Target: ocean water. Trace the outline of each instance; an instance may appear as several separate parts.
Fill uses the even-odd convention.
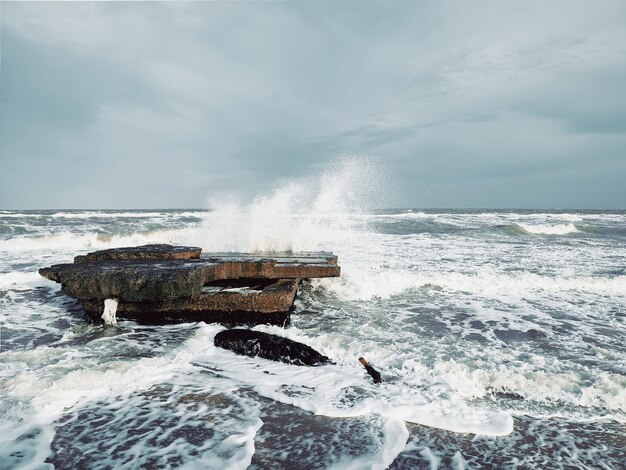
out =
[[[589,468],[620,469],[626,467],[626,211],[379,210],[353,207],[336,185],[326,184],[304,203],[304,188],[292,185],[249,203],[223,203],[212,210],[54,211],[0,211],[0,467],[5,468],[296,468],[395,468]],[[307,281],[301,287],[290,327],[255,327],[309,344],[337,363],[311,369],[240,357],[212,345],[221,325],[193,323],[154,326],[119,319],[117,326],[87,324],[78,303],[60,292],[59,286],[37,275],[37,269],[92,250],[157,242],[195,245],[210,250],[331,250],[339,256],[342,278]],[[357,360],[364,355],[382,374],[384,382],[375,386]]]

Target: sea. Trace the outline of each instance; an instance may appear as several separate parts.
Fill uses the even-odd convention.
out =
[[[556,210],[355,209],[337,202],[341,191],[324,190],[306,204],[293,196],[301,193],[290,188],[247,203],[232,201],[206,209],[166,210],[2,210],[0,218],[0,468],[77,468],[300,469],[462,469],[467,468],[626,469],[626,211]],[[201,322],[150,324],[121,319],[116,326],[86,322],[79,302],[64,295],[59,285],[41,277],[36,270],[98,249],[166,242],[201,247],[205,251],[331,251],[337,255],[342,277],[303,282],[288,327],[261,325],[252,328],[304,342],[333,360],[333,365],[305,367],[240,356],[213,346],[213,337],[226,326]],[[363,355],[382,375],[383,382],[375,385],[357,359]]]

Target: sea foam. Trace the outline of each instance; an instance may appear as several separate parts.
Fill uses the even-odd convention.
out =
[[[549,235],[564,235],[579,232],[578,228],[572,223],[562,224],[529,224],[521,223],[517,225],[523,230],[528,233],[534,234]]]
[[[220,374],[253,387],[256,392],[268,398],[318,414],[331,417],[351,417],[376,414],[392,419],[398,419],[454,431],[488,435],[507,435],[513,430],[513,421],[507,413],[469,407],[462,399],[439,387],[434,387],[429,390],[410,389],[401,384],[389,382],[375,388],[364,376],[360,367],[354,366],[331,365],[313,368],[299,367],[258,359],[242,357],[220,348],[210,348],[196,360],[201,364],[213,365]],[[221,328],[217,327],[204,327],[209,343]],[[362,388],[361,396],[353,394]]]

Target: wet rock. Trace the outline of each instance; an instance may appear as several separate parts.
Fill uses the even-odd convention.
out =
[[[156,323],[171,318],[193,318],[198,320],[240,323],[265,323],[284,324],[288,322],[299,283],[301,278],[336,277],[340,275],[337,257],[326,252],[280,253],[213,253],[202,257],[200,248],[160,244],[98,251],[76,257],[73,263],[55,265],[38,270],[42,276],[61,284],[64,293],[82,301],[84,309],[90,318],[98,320],[102,314],[105,299],[118,300],[117,314],[121,317],[133,317]]]
[[[173,299],[184,297],[192,297],[199,294],[213,266],[194,260],[117,260],[113,261],[96,261],[56,265],[38,270],[42,276],[62,284],[63,291],[68,295],[83,300],[104,300],[111,297],[130,302]]]
[[[319,353],[309,346],[283,337],[262,332],[244,329],[230,329],[219,332],[214,339],[215,346],[228,349],[238,354],[253,357],[259,357],[290,364],[311,366],[327,364],[331,362],[329,358]]]
[[[61,284],[65,293],[81,300],[104,300],[111,297],[127,302],[161,301],[198,296],[207,284],[221,280],[254,279],[293,279],[327,277],[339,277],[340,271],[336,257],[330,253],[276,254],[271,255],[231,253],[207,256],[199,259],[158,259],[157,256],[169,256],[175,254],[175,248],[181,248],[180,256],[194,253],[195,248],[183,247],[172,247],[168,245],[149,245],[142,247],[118,249],[91,253],[89,259],[82,259],[78,262],[56,265],[38,270],[41,275]],[[133,256],[133,259],[107,259],[118,256]]]
[[[297,291],[299,279],[262,280],[254,279],[245,279],[236,281],[217,281],[203,287],[198,296],[168,300],[135,302],[119,301],[116,314],[121,318],[139,318],[145,322],[159,322],[166,318],[170,319],[176,317],[189,320],[193,319],[238,324],[261,323],[284,324],[288,319]],[[93,319],[101,318],[104,308],[104,300],[89,300],[83,302],[84,311]]]
[[[181,260],[196,259],[200,257],[202,249],[198,247],[174,246],[167,244],[150,244],[136,247],[128,247],[102,250],[89,253],[86,255],[79,255],[74,258],[74,263],[81,263],[93,261],[132,260],[165,260],[169,259],[176,260]]]

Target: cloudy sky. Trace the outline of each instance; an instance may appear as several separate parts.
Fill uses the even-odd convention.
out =
[[[94,3],[1,3],[0,142],[0,208],[155,208],[204,207],[211,193],[236,190],[248,196],[265,192],[286,181],[330,168],[340,155],[376,163],[385,172],[388,198],[383,204],[399,207],[626,208],[626,1],[395,2],[349,1]]]

